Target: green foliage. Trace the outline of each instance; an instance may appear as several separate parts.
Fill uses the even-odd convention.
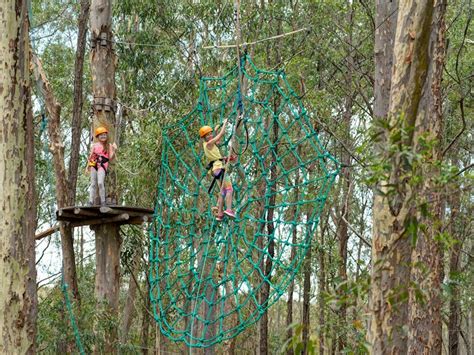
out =
[[[308,355],[312,355],[316,354],[316,350],[318,342],[317,338],[310,337],[308,342],[306,344],[302,342],[303,324],[292,324],[289,328],[293,329],[293,337],[287,340],[281,349],[279,354],[284,354],[290,349],[296,354],[303,354],[305,347]]]
[[[417,152],[408,150],[404,142],[414,131],[402,120],[378,120],[372,117],[374,68],[373,61],[374,9],[365,2],[305,1],[241,2],[242,41],[250,42],[301,28],[311,29],[292,36],[248,46],[249,53],[261,67],[286,70],[290,85],[301,94],[310,121],[325,148],[341,160],[350,151],[350,179],[352,188],[346,218],[353,229],[371,243],[373,190],[391,198],[403,179],[413,188],[423,185],[427,178],[421,167],[428,166],[440,172],[434,180],[441,197],[447,199],[443,230],[434,241],[440,243],[447,258],[459,244],[463,249],[459,261],[459,270],[447,273],[445,288],[446,303],[455,298],[459,300],[463,313],[471,309],[474,278],[468,235],[472,225],[472,168],[464,169],[472,163],[472,134],[473,98],[472,94],[473,46],[465,40],[474,38],[473,25],[469,26],[470,9],[460,0],[448,3],[448,44],[443,83],[444,134],[439,142],[422,135]],[[188,113],[198,99],[200,76],[218,76],[236,62],[235,49],[203,49],[205,45],[235,43],[234,8],[230,1],[175,1],[125,0],[113,2],[115,47],[118,60],[116,80],[118,104],[123,110],[120,145],[115,166],[122,203],[149,207],[154,204],[163,148],[162,129]],[[335,187],[327,197],[331,207],[320,216],[311,263],[311,321],[314,345],[321,340],[328,351],[338,352],[337,340],[341,333],[348,339],[345,352],[364,353],[365,323],[367,298],[371,251],[349,230],[347,280],[342,280],[337,273],[340,264],[338,230],[341,209],[347,198],[343,178],[336,178]],[[32,6],[32,49],[40,56],[56,97],[62,107],[61,134],[65,141],[66,164],[69,158],[74,61],[79,3],[60,0],[33,1]],[[46,353],[57,353],[63,342],[74,341],[72,330],[65,317],[62,297],[57,280],[53,285],[40,289],[38,328],[38,349]],[[34,87],[36,170],[39,229],[54,223],[55,201],[54,177],[46,133],[41,134],[43,103]],[[79,286],[82,300],[81,309],[76,311],[82,338],[88,352],[102,343],[91,328],[96,318],[94,295],[94,264],[88,264],[79,274]],[[270,318],[270,349],[280,349],[285,337],[284,300],[283,298],[267,311]],[[86,56],[84,78],[85,98],[81,150],[81,167],[85,167],[85,157],[90,139],[90,123],[88,119],[91,87],[89,61]],[[126,344],[120,344],[123,351],[133,353],[142,346],[141,326],[146,308],[144,300],[140,297],[136,302],[137,312]],[[141,231],[127,227],[122,232],[123,242],[122,265],[129,265],[134,251],[146,248]],[[252,327],[237,339],[237,349],[249,349],[257,344],[257,327]],[[415,218],[405,225],[407,235],[415,242],[426,227]],[[87,202],[89,178],[80,174],[77,189],[78,203]],[[411,202],[421,216],[429,216],[430,196],[421,196]],[[430,151],[439,144],[444,149],[461,133],[442,158],[435,160]],[[347,324],[341,327],[335,312],[345,306],[349,308]],[[299,272],[295,278],[295,294],[302,294],[304,276]],[[343,118],[348,98],[352,98],[351,123],[347,124]],[[395,161],[403,162],[397,179],[388,181]],[[117,321],[104,319],[99,328],[102,333],[115,326]],[[408,296],[405,288],[395,291],[389,302]],[[146,296],[146,271],[142,270],[137,277]],[[299,323],[301,301],[294,299],[294,318]],[[379,159],[380,146],[387,151],[388,158]],[[353,58],[354,70],[349,76],[348,58]],[[281,271],[273,276],[278,283],[286,276]],[[378,190],[380,181],[387,181],[387,191]],[[460,202],[457,207],[450,199],[458,193]],[[292,346],[299,346],[300,338],[297,334],[292,341]],[[121,288],[121,306],[126,298],[126,290]],[[319,314],[325,315],[325,324],[319,324]],[[155,332],[150,332],[148,342],[154,341]],[[347,15],[353,9],[352,26]],[[294,192],[289,192],[288,199],[295,198]],[[454,221],[448,220],[455,209]],[[124,277],[130,271],[124,267]]]

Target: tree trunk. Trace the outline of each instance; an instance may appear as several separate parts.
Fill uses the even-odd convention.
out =
[[[303,291],[303,301],[302,324],[303,325],[302,330],[303,354],[306,355],[308,354],[308,347],[310,328],[310,305],[311,283],[311,257],[312,259],[311,245],[305,257],[303,269],[304,274]]]
[[[151,307],[151,302],[150,297],[146,297],[144,306],[143,311],[143,315],[141,329],[141,340],[142,352],[144,355],[148,354],[149,335],[150,321],[150,316],[149,311]],[[147,277],[146,284],[146,295],[149,295],[150,287]],[[154,336],[159,337],[160,335],[159,328],[157,325],[156,330],[157,334]]]
[[[78,23],[78,33],[76,51],[74,74],[74,95],[72,121],[71,144],[71,154],[69,164],[69,178],[68,182],[69,200],[69,205],[75,205],[75,199],[78,169],[79,163],[80,146],[82,122],[83,96],[83,73],[86,44],[87,27],[90,7],[90,0],[81,0],[80,5],[80,11]]]
[[[35,343],[36,329],[35,322],[37,309],[34,241],[35,217],[34,199],[27,202],[28,197],[34,196],[34,186],[30,185],[34,175],[34,165],[27,166],[26,162],[31,163],[33,150],[31,133],[33,126],[31,111],[29,69],[30,62],[29,47],[29,26],[27,1],[1,0],[0,5],[0,64],[2,68],[0,82],[0,119],[2,123],[0,131],[0,208],[0,270],[1,277],[0,294],[0,322],[1,326],[0,353],[35,353]]]
[[[270,180],[265,189],[271,195],[268,204],[268,209],[263,211],[265,218],[268,238],[266,247],[263,248],[267,251],[267,256],[263,258],[260,266],[264,275],[268,282],[264,281],[261,290],[260,297],[260,303],[262,306],[266,306],[270,292],[271,273],[273,265],[273,258],[275,253],[274,230],[274,224],[273,220],[274,214],[274,208],[276,200],[276,182],[278,175],[276,161],[278,154],[278,146],[275,146],[272,153],[270,173]],[[260,319],[260,354],[268,354],[268,313],[266,310]],[[279,127],[275,117],[273,117],[272,141],[272,145],[274,145],[278,139]],[[275,97],[273,111],[276,112],[280,103],[279,99]]]
[[[64,146],[60,132],[60,123],[61,107],[54,97],[54,94],[38,57],[33,56],[35,72],[35,78],[45,100],[46,107],[49,117],[48,132],[50,143],[50,150],[53,156],[53,161],[56,184],[56,198],[58,208],[66,207],[69,199],[66,173],[64,159]],[[60,223],[61,244],[63,259],[64,280],[71,292],[74,300],[79,302],[79,294],[78,289],[73,242],[73,229],[64,223]]]
[[[114,322],[117,320],[118,311],[120,272],[120,245],[119,226],[115,224],[104,224],[95,227],[96,267],[95,292],[99,308],[98,311],[103,313],[104,319],[108,319]],[[116,353],[117,329],[115,325],[105,332],[105,353]]]
[[[439,160],[439,139],[441,124],[440,79],[443,60],[444,41],[443,20],[444,6],[438,3],[434,12],[433,1],[406,1],[401,3],[398,11],[397,28],[393,50],[393,66],[388,114],[389,122],[385,139],[378,148],[381,158],[390,164],[378,186],[374,207],[373,264],[371,302],[372,319],[371,332],[374,353],[431,353],[436,354],[441,352],[440,287],[442,268],[440,249],[436,241],[441,215],[441,200],[434,182],[438,174],[435,163]],[[415,161],[407,158],[416,155]],[[425,298],[421,303],[419,294]]]
[[[460,272],[459,261],[462,244],[461,238],[457,232],[457,220],[460,208],[460,193],[459,189],[455,189],[450,195],[451,196],[450,207],[451,212],[450,229],[450,236],[455,239],[456,243],[452,247],[449,264],[450,293],[449,308],[448,334],[449,346],[449,355],[459,355],[460,351],[459,342],[459,337],[461,326],[461,324],[460,290],[456,280]]]
[[[28,238],[26,242],[26,246],[29,257],[29,276],[27,279],[27,285],[26,296],[29,301],[27,321],[27,331],[33,341],[36,336],[36,321],[38,308],[36,277],[36,267],[35,248],[36,244],[34,239],[37,225],[37,206],[35,172],[35,130],[31,99],[31,87],[28,87],[26,108],[27,106],[26,137],[26,155],[27,183],[28,189],[26,197],[28,202],[26,212],[27,234]],[[28,33],[29,25],[29,21],[23,21],[23,34]],[[30,353],[35,353],[35,345],[34,343]]]
[[[374,354],[389,353],[393,352],[402,354],[406,353],[406,333],[401,325],[406,324],[408,313],[406,298],[406,292],[401,292],[408,277],[409,241],[405,238],[396,238],[398,231],[394,230],[394,238],[389,230],[389,218],[385,219],[388,207],[388,201],[380,194],[374,193],[374,220],[372,250],[372,269],[369,307],[371,314],[370,326],[368,337]],[[374,113],[377,119],[388,120],[388,116],[390,100],[391,75],[393,63],[393,51],[397,21],[398,0],[391,2],[376,0],[375,60]],[[387,302],[390,301],[396,304],[395,308]],[[378,152],[382,155],[382,144]]]
[[[288,289],[287,312],[286,317],[287,337],[287,341],[293,337],[293,331],[291,327],[293,320],[293,297],[295,282],[294,278],[290,284]],[[295,226],[292,231],[292,245],[290,257],[290,264],[295,259],[296,255],[296,248],[295,246],[297,242],[297,229]],[[297,202],[299,199],[299,189],[300,177],[299,170],[297,170],[295,180],[295,197],[294,201]],[[297,221],[299,217],[297,216],[298,208],[296,203],[293,207],[293,220]],[[294,355],[293,347],[288,347],[287,351],[287,355]],[[301,145],[298,148],[298,154],[301,154]]]
[[[268,211],[263,210],[265,215],[267,232],[268,238],[266,247],[267,253],[266,258],[262,258],[261,269],[268,282],[264,282],[261,289],[260,297],[260,304],[265,306],[268,301],[270,291],[271,273],[273,266],[273,260],[275,252],[274,229],[275,229],[273,220],[276,198],[278,171],[276,161],[278,157],[278,146],[276,143],[278,139],[279,133],[278,117],[273,116],[267,120],[266,128],[272,121],[272,145],[275,145],[273,149],[271,157],[270,167],[270,180],[265,186],[264,191],[271,194],[268,204]],[[268,354],[268,313],[266,310],[260,319],[260,354]],[[279,42],[277,41],[275,48],[275,63],[279,63],[281,59]],[[277,112],[281,101],[280,97],[275,96],[273,103],[273,115]],[[278,18],[276,27],[277,35],[282,32],[282,21]],[[267,46],[267,61],[270,61],[269,49]],[[270,21],[271,25],[273,22],[273,15],[271,12]],[[269,5],[272,5],[271,0]]]
[[[324,237],[326,232],[321,228],[321,243],[318,248],[319,252],[318,254],[319,258],[319,269],[318,282],[319,286],[318,291],[319,313],[319,354],[323,355],[325,347],[325,304],[324,293],[326,289],[326,270],[325,253],[323,248],[325,241]]]
[[[138,287],[137,282],[135,275],[137,275],[140,270],[141,264],[140,266],[141,254],[138,249],[134,255],[132,263],[132,268],[128,270],[130,271],[130,276],[127,295],[123,312],[121,328],[120,335],[120,343],[125,344],[128,338],[128,334],[134,314],[135,308],[135,302],[137,287]]]
[[[344,166],[341,177],[343,186],[342,191],[342,205],[340,211],[340,219],[337,223],[337,234],[339,241],[339,262],[338,269],[339,283],[343,283],[338,288],[338,293],[340,305],[338,312],[338,349],[341,353],[346,345],[346,332],[347,326],[346,322],[347,314],[347,305],[345,300],[348,297],[345,285],[347,281],[347,252],[349,236],[348,231],[348,224],[350,208],[349,209],[352,191],[351,186],[350,169],[347,167],[351,165],[351,155],[345,150],[343,150],[342,157],[342,165]],[[352,3],[348,3],[349,8],[347,16],[348,18],[349,32],[347,36],[348,51],[347,58],[348,66],[345,79],[348,90],[345,100],[345,104],[343,116],[343,122],[344,136],[346,139],[346,146],[351,147],[351,122],[353,106],[353,93],[352,89],[353,83],[354,59],[354,53],[352,43],[352,33],[354,9]]]
[[[413,46],[417,46],[416,40],[425,41],[421,46],[426,52],[426,58],[421,57],[430,63],[426,69],[422,63],[421,66],[427,71],[419,105],[416,111],[415,131],[413,141],[415,152],[424,156],[425,160],[421,167],[422,184],[417,202],[428,209],[419,208],[416,216],[420,225],[420,230],[411,256],[412,260],[411,282],[415,287],[410,288],[409,299],[409,321],[408,354],[442,354],[442,299],[441,284],[444,276],[443,255],[443,249],[437,238],[442,232],[444,201],[441,188],[436,180],[440,174],[438,163],[442,160],[441,143],[443,123],[441,82],[445,59],[446,37],[445,15],[446,11],[446,0],[434,0],[418,5],[414,9],[407,6],[408,16],[404,22],[399,20],[400,25],[406,28],[413,26],[412,21],[420,23],[420,29],[412,28],[418,33]],[[396,44],[395,52],[404,55],[413,44],[401,41],[400,53]],[[401,39],[405,30],[397,31],[397,37]],[[430,148],[426,148],[426,140],[434,143]],[[424,300],[420,300],[419,295],[420,290],[424,295]],[[398,64],[401,57],[395,57]],[[420,17],[418,11],[425,15]]]
[[[93,128],[104,125],[109,131],[109,135],[111,142],[114,136],[115,106],[116,95],[115,78],[116,57],[113,48],[112,21],[112,0],[92,0],[90,15],[91,39],[91,64],[93,99]],[[121,242],[118,225],[113,224],[100,225],[95,229],[96,247],[96,266],[95,293],[98,304],[106,306],[101,308],[106,318],[116,321],[118,313],[118,295],[120,280],[120,248]],[[117,327],[113,326],[112,331],[105,332],[105,353],[116,353]],[[108,172],[107,191],[112,200],[117,200],[117,196],[113,171]]]

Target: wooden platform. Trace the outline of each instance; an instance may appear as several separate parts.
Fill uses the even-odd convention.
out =
[[[68,222],[74,227],[88,225],[93,225],[111,223],[123,225],[124,224],[141,224],[152,220],[154,210],[139,207],[112,205],[108,205],[106,206],[73,206],[60,209],[56,212],[57,221]]]

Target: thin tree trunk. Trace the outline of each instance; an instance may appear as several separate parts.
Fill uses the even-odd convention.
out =
[[[267,281],[264,282],[261,289],[261,298],[260,302],[262,306],[265,306],[270,292],[271,272],[273,265],[272,259],[275,253],[275,243],[273,238],[274,230],[274,224],[273,220],[274,212],[274,208],[276,200],[276,180],[278,176],[276,161],[278,154],[278,146],[274,146],[270,166],[270,189],[269,193],[271,194],[265,219],[266,223],[268,239],[266,249],[268,254],[266,258],[262,258],[261,267]],[[260,354],[268,354],[268,312],[264,312],[260,321]],[[279,130],[278,124],[274,117],[272,133],[273,131],[272,144],[275,144],[278,138]],[[275,99],[273,108],[275,113],[279,105],[280,100]]]
[[[151,307],[151,302],[150,297],[146,297],[143,312],[142,324],[141,329],[141,342],[142,352],[144,355],[148,354],[149,335],[150,321],[150,317],[149,310]],[[147,289],[147,295],[149,294],[150,286],[147,277],[147,283],[146,281]],[[159,332],[159,328],[157,325],[156,330],[156,337],[159,337],[160,333]]]
[[[289,341],[293,336],[293,330],[292,326],[293,322],[293,295],[295,287],[295,281],[293,278],[288,288],[288,295],[286,315],[287,341]],[[290,264],[293,262],[296,256],[296,246],[298,232],[296,226],[294,226],[292,232],[292,245],[290,255]],[[296,17],[299,10],[298,3],[291,2],[292,12],[292,31],[297,29]],[[299,195],[300,171],[299,168],[296,172],[295,183],[294,182],[295,190],[295,195],[294,202],[299,202]],[[296,203],[293,207],[292,217],[295,222],[299,219],[298,212],[298,207]],[[288,355],[293,355],[294,351],[292,347],[288,347],[286,353]],[[292,42],[291,50],[295,52],[297,50],[296,46],[296,42]],[[303,91],[304,89],[304,78],[300,76],[300,81]],[[301,144],[298,147],[298,155],[301,155]],[[301,130],[298,130],[297,135],[301,134]]]
[[[31,111],[29,69],[30,63],[28,30],[29,26],[27,1],[1,0],[0,5],[0,64],[2,68],[0,83],[0,121],[2,125],[0,131],[0,211],[0,273],[1,277],[0,296],[0,353],[35,353],[35,342],[36,330],[35,323],[37,307],[35,270],[34,265],[35,255],[34,250],[35,208],[34,201],[27,201],[27,197],[33,196],[34,190],[30,183],[33,176],[28,177],[27,173],[34,172],[34,165],[27,167],[25,162],[31,162],[33,149],[31,136],[33,124]]]
[[[319,275],[318,279],[319,285],[319,292],[318,296],[319,308],[319,330],[320,328],[319,337],[319,354],[323,355],[325,347],[325,304],[324,293],[326,289],[326,268],[325,253],[323,247],[325,243],[325,232],[321,227],[321,243],[318,249],[319,251]]]
[[[311,284],[311,280],[312,268],[311,261],[312,257],[311,246],[310,246],[307,253],[305,257],[303,269],[304,276],[303,287],[303,302],[302,323],[303,327],[302,331],[303,353],[304,355],[308,355],[308,347],[310,328],[310,306]]]
[[[37,217],[37,202],[35,184],[36,186],[35,175],[35,130],[31,99],[31,87],[25,86],[27,89],[27,100],[26,105],[27,109],[26,126],[26,155],[27,183],[28,189],[26,198],[28,202],[26,212],[27,233],[26,250],[29,256],[29,276],[27,279],[27,288],[26,297],[29,303],[27,307],[28,313],[27,324],[26,322],[27,331],[33,341],[36,336],[36,322],[38,307],[36,278],[36,273],[35,242],[34,238],[37,225],[36,221]],[[28,21],[23,21],[23,34],[28,32],[29,25]],[[35,353],[35,342],[29,353]]]
[[[351,182],[349,166],[351,165],[351,155],[345,150],[343,150],[342,159],[342,164],[347,167],[342,170],[342,184],[343,182],[342,195],[342,205],[340,215],[340,219],[337,223],[337,234],[339,241],[339,261],[338,270],[339,282],[345,284],[347,280],[347,252],[349,236],[348,231],[348,224],[350,208],[351,190]],[[348,93],[345,99],[345,104],[343,118],[344,135],[346,138],[346,145],[350,147],[351,143],[350,127],[351,123],[353,106],[353,94],[352,89],[354,65],[354,56],[352,46],[352,34],[354,11],[352,3],[348,3],[349,9],[347,14],[349,26],[349,32],[347,36],[348,52],[347,58],[348,66],[345,80]],[[345,287],[339,287],[339,297],[340,307],[338,311],[338,349],[341,353],[346,345],[346,328],[347,306],[345,300],[347,296]]]
[[[86,45],[87,26],[88,22],[90,5],[90,0],[81,0],[80,5],[80,12],[78,22],[78,33],[76,51],[74,74],[74,95],[72,115],[71,134],[71,154],[69,164],[69,178],[68,182],[69,200],[69,205],[75,205],[75,199],[78,169],[79,163],[80,146],[82,122],[83,96],[83,76],[84,60]]]
[[[272,151],[270,166],[270,187],[265,186],[265,190],[268,190],[271,195],[268,204],[268,208],[266,212],[266,224],[268,239],[266,248],[267,254],[265,261],[262,259],[261,267],[265,277],[269,281],[262,284],[260,304],[265,306],[268,301],[270,291],[271,273],[273,266],[273,258],[275,254],[275,250],[274,231],[275,227],[273,222],[277,188],[276,181],[278,177],[278,173],[276,161],[278,157],[278,147],[276,143],[278,139],[279,133],[278,117],[274,117],[268,119],[267,128],[272,121],[272,145],[275,145]],[[266,310],[260,319],[260,355],[268,354],[268,313]],[[275,62],[279,63],[281,59],[279,42],[277,42],[275,48]],[[280,98],[276,96],[273,103],[273,113],[276,113],[281,102]],[[277,32],[282,33],[282,26],[281,19],[277,19]],[[270,21],[271,25],[273,22],[273,14],[271,14]],[[270,60],[269,49],[267,46],[268,60]],[[269,5],[272,5],[271,0]]]
[[[50,143],[50,150],[53,156],[53,162],[56,184],[56,197],[58,208],[66,207],[69,199],[68,194],[67,179],[64,161],[64,145],[60,133],[60,123],[61,107],[54,97],[54,94],[38,57],[33,56],[35,72],[35,78],[45,100],[46,107],[49,117],[48,132]],[[68,287],[71,291],[73,299],[78,302],[79,298],[73,241],[73,231],[71,227],[63,223],[60,223],[61,244],[63,259],[64,280]]]
[[[460,352],[459,339],[461,324],[460,291],[456,281],[453,281],[460,272],[459,261],[462,246],[462,242],[457,232],[457,220],[460,208],[460,193],[459,189],[455,189],[450,195],[451,196],[450,207],[451,212],[450,231],[451,237],[455,239],[456,243],[452,247],[449,264],[449,279],[452,281],[450,285],[451,293],[450,291],[449,310],[448,332],[449,350],[449,355],[459,355]]]
[[[121,328],[120,335],[120,343],[123,344],[127,343],[129,330],[134,316],[135,306],[136,292],[138,287],[134,275],[137,275],[140,270],[141,264],[140,266],[141,254],[138,249],[133,256],[132,267],[130,270],[131,275],[129,281],[127,295],[123,312]]]
[[[295,282],[295,280],[293,279],[288,289],[287,312],[286,317],[287,337],[287,341],[293,337],[293,331],[291,327],[293,320],[293,297]],[[290,257],[290,265],[296,257],[296,248],[295,246],[297,242],[297,229],[295,226],[292,231],[292,245]],[[299,170],[297,170],[295,180],[295,202],[299,200],[299,183],[300,177]],[[297,215],[298,207],[296,203],[293,207],[293,220],[297,220],[299,218]],[[294,353],[292,347],[288,347],[287,351],[287,355],[293,355]],[[301,145],[298,148],[298,153],[301,154]]]

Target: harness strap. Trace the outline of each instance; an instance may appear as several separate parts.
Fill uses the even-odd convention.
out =
[[[106,157],[102,155],[98,155],[97,160],[96,158],[96,163],[97,163],[94,167],[97,171],[98,169],[98,168],[97,164],[101,164],[99,165],[105,170],[103,171],[107,172],[107,170],[105,166],[105,163],[109,162],[109,158]]]
[[[222,183],[224,176],[224,169],[222,169],[219,173],[218,175],[213,176],[213,179],[210,186],[208,190],[208,194],[211,194],[217,180],[221,180],[221,184]]]
[[[211,170],[213,166],[213,164],[217,161],[224,161],[225,159],[226,158],[221,158],[219,159],[210,161],[207,165],[206,168],[206,170]]]

